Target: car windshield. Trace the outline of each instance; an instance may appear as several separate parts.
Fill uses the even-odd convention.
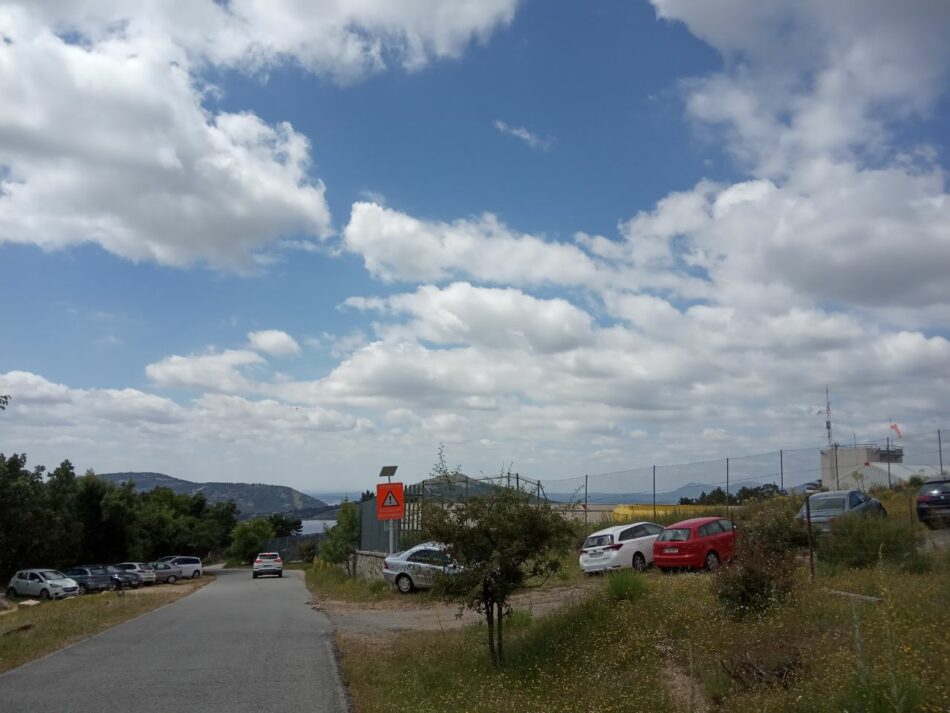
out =
[[[919,492],[920,495],[936,495],[950,493],[950,481],[943,481],[941,482],[937,482],[925,483],[921,488]]]
[[[54,570],[48,570],[40,572],[46,580],[62,579],[66,578],[64,574],[58,571]]]
[[[658,536],[658,541],[685,541],[689,539],[692,531],[688,528],[667,528]]]
[[[841,496],[819,497],[811,497],[810,508],[812,512],[818,512],[841,511],[845,510],[845,497]]]
[[[583,548],[586,549],[596,547],[608,546],[612,544],[612,535],[606,534],[601,535],[593,535],[588,537],[583,544]]]

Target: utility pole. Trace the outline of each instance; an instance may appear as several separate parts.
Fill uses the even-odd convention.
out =
[[[726,511],[727,517],[729,517],[730,509],[730,485],[729,481],[730,475],[730,460],[727,456],[726,461]]]
[[[830,393],[828,385],[826,383],[826,408],[824,412],[826,416],[826,427],[828,443],[830,447],[833,443],[832,432],[830,397]]]
[[[785,494],[784,485],[784,470],[783,455],[783,451],[784,450],[780,449],[780,490],[782,494]]]
[[[938,438],[938,448],[939,460],[940,474],[943,475],[944,473],[942,449],[941,431],[939,428],[937,432]]]
[[[888,435],[886,442],[886,446],[888,453],[887,467],[888,487],[890,489],[892,488],[891,469],[890,439]]]
[[[653,483],[652,487],[653,493],[653,517],[655,521],[657,517],[656,508],[656,467],[657,466],[653,465],[652,470],[652,479]]]

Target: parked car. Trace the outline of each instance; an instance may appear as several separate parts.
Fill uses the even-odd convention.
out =
[[[138,575],[143,585],[150,585],[156,583],[156,577],[155,570],[150,567],[147,563],[137,562],[125,562],[118,563],[114,566],[125,571],[134,573]]]
[[[389,582],[395,584],[400,593],[407,594],[414,590],[431,587],[439,573],[450,572],[455,568],[442,543],[428,542],[416,546],[408,550],[390,555],[384,559],[383,577]]]
[[[77,595],[81,592],[78,583],[58,570],[46,569],[29,569],[16,572],[9,582],[6,592],[7,597],[21,596],[26,597],[38,597],[42,599],[59,599]]]
[[[278,552],[262,552],[257,555],[252,566],[252,578],[256,579],[257,577],[265,575],[275,575],[282,578],[282,558]]]
[[[176,566],[168,563],[169,562],[149,562],[156,575],[156,583],[160,584],[165,583],[174,584],[177,580],[182,578],[182,570]]]
[[[664,529],[660,525],[649,522],[638,522],[630,524],[608,527],[592,534],[585,539],[580,552],[579,564],[582,571],[590,573],[630,567],[641,571],[653,563],[653,543]]]
[[[98,565],[81,565],[65,569],[64,573],[78,583],[80,593],[83,594],[108,590],[112,587],[111,577],[107,571]]]
[[[887,516],[886,510],[878,500],[858,490],[841,490],[816,493],[809,498],[810,516],[812,527],[822,531],[830,530],[832,521],[836,518],[847,514],[879,516]],[[796,518],[802,521],[806,518],[806,506],[803,504]]]
[[[653,558],[655,566],[662,570],[685,568],[714,570],[722,562],[731,560],[735,554],[736,527],[731,520],[713,517],[703,517],[685,520],[664,528],[653,544]]]
[[[203,566],[202,562],[199,558],[191,556],[177,556],[168,561],[167,559],[168,564],[175,566],[182,570],[182,577],[189,578],[198,578],[202,576],[203,570]]]
[[[157,559],[156,561],[161,562],[170,562],[177,557],[179,556],[177,555],[172,555],[170,556],[165,556]]]
[[[134,572],[128,571],[113,565],[99,565],[110,575],[110,579],[114,580],[117,577],[123,588],[138,588],[142,583],[142,579]]]
[[[943,478],[925,482],[921,487],[917,496],[917,511],[918,519],[929,527],[933,528],[950,525],[950,478]]]

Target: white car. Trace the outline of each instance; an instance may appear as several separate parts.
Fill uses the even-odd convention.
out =
[[[436,576],[440,573],[453,571],[454,566],[443,545],[435,542],[428,542],[416,546],[408,550],[390,555],[384,559],[383,577],[389,582],[395,584],[400,593],[407,594],[416,589],[428,588],[433,585]]]
[[[20,596],[38,597],[42,599],[57,599],[79,595],[79,583],[56,570],[48,569],[30,569],[16,572],[9,582],[6,592],[7,597]]]
[[[256,579],[258,576],[269,575],[275,575],[282,578],[282,558],[278,552],[264,552],[258,554],[255,559],[252,568],[252,578]]]
[[[138,575],[143,585],[151,585],[156,583],[156,574],[154,569],[146,563],[140,562],[125,562],[114,565],[119,569]]]
[[[191,556],[173,556],[173,557],[160,558],[159,562],[165,562],[180,569],[182,578],[198,578],[202,576],[203,568],[202,562],[199,558]]]
[[[642,571],[653,563],[653,543],[663,530],[663,526],[650,522],[637,522],[628,524],[609,527],[594,533],[587,537],[582,547],[579,559],[579,565],[584,572],[591,573],[623,568],[631,568]]]

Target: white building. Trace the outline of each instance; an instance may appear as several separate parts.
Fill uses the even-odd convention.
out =
[[[917,476],[925,480],[938,476],[940,472],[939,467],[930,465],[916,465],[900,463],[871,462],[845,472],[841,472],[839,463],[839,477],[840,489],[856,489],[864,491],[881,487],[885,488],[907,482],[911,477]]]

